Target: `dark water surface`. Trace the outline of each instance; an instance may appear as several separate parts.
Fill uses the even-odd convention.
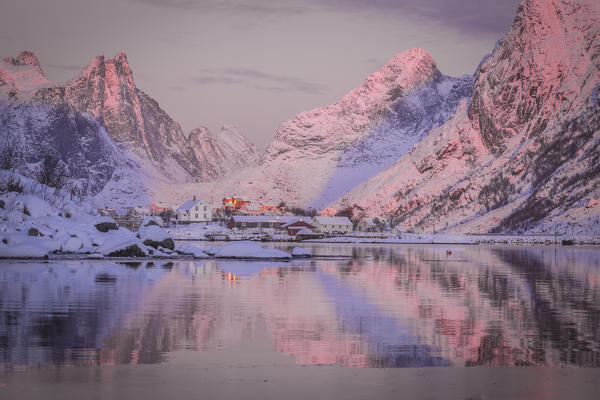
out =
[[[319,366],[317,376],[336,376],[339,367],[351,367],[341,379],[373,385],[371,394],[393,395],[392,385],[384,381],[394,368],[404,369],[403,376],[421,371],[446,377],[466,372],[495,377],[516,373],[515,380],[530,375],[536,379],[551,374],[563,374],[565,389],[574,384],[561,366],[572,372],[588,367],[577,387],[592,386],[581,397],[600,389],[600,310],[600,252],[599,248],[369,245],[314,245],[304,245],[318,255],[340,257],[288,262],[202,261],[162,261],[131,263],[100,261],[0,262],[0,399],[22,378],[49,384],[56,381],[56,371],[70,371],[68,382],[87,382],[91,377],[77,379],[72,375],[111,371],[110,385],[120,376],[139,374],[168,376],[183,365],[207,372],[206,380],[222,385],[267,383],[275,376],[295,383],[312,370],[297,373],[297,367]],[[538,391],[511,395],[516,398],[547,398]],[[493,369],[459,368],[464,366],[531,367],[527,368]],[[322,381],[323,388],[339,387],[339,382]],[[229,397],[225,388],[208,397]],[[259,375],[243,368],[263,368]],[[503,397],[495,391],[485,397]],[[200,372],[189,379],[201,381]],[[270,245],[290,251],[287,245]],[[457,392],[456,399],[467,395]],[[356,390],[346,397],[356,397]]]

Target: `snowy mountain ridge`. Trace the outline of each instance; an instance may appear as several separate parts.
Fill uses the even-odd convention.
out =
[[[395,56],[378,71],[368,77],[362,84],[333,105],[302,113],[283,124],[277,131],[261,163],[219,180],[206,191],[212,193],[217,197],[233,193],[268,203],[277,203],[281,201],[296,205],[321,207],[393,163],[398,157],[406,152],[431,129],[442,124],[453,114],[460,100],[470,96],[472,89],[473,77],[467,76],[455,78],[445,76],[440,73],[432,57],[423,49],[412,49]]]
[[[579,1],[523,0],[511,29],[478,71],[471,99],[463,102],[454,116],[442,126],[433,130],[409,152],[388,168],[334,202],[333,207],[356,203],[374,215],[392,216],[407,227],[430,231],[436,228],[451,232],[498,232],[541,231],[555,228],[577,232],[599,232],[600,164],[600,109],[597,95],[600,85],[600,3],[591,0]]]
[[[124,52],[109,60],[101,55],[90,61],[77,77],[61,86],[51,82],[45,77],[35,54],[23,51],[19,56],[0,61],[0,146],[13,145],[17,147],[23,166],[20,171],[30,175],[44,156],[48,154],[58,156],[66,164],[73,179],[85,193],[95,195],[99,203],[123,207],[160,200],[168,201],[173,185],[212,180],[259,157],[257,149],[238,132],[225,134],[229,140],[212,138],[222,150],[223,158],[213,157],[214,151],[203,147],[184,135],[180,126],[161,109],[158,103],[136,87],[132,71]]]

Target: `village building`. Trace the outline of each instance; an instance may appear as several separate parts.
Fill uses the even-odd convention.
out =
[[[357,230],[361,232],[379,232],[380,230],[379,226],[370,218],[365,218],[361,220],[360,220],[357,225]]]
[[[240,208],[247,205],[250,202],[248,201],[233,197],[229,198],[223,198],[222,200],[223,208],[232,211]]]
[[[281,229],[285,229],[290,236],[294,236],[298,234],[298,232],[304,229],[308,229],[312,232],[317,228],[309,222],[312,220],[308,217],[297,217],[296,220],[285,224],[281,226]]]
[[[99,208],[98,211],[99,215],[107,217],[116,218],[118,217],[116,210],[107,206],[102,207],[104,208]]]
[[[269,228],[276,229],[280,227],[283,223],[274,217],[270,216],[265,216],[251,215],[253,216],[245,215],[233,215],[229,220],[227,226],[230,229],[236,228],[239,230],[243,230],[257,228],[262,228],[260,229]]]
[[[153,215],[159,215],[166,212],[171,211],[172,211],[170,207],[168,205],[161,203],[152,203],[149,207],[150,213]]]
[[[263,211],[259,208],[252,206],[248,203],[241,205],[240,207],[233,211],[234,214],[239,215],[262,215]]]
[[[300,218],[296,216],[273,216],[251,215],[233,215],[229,220],[227,226],[230,229],[236,228],[242,230],[256,228],[264,229],[268,228],[273,229],[279,229],[284,225],[298,220]]]
[[[280,213],[280,210],[277,205],[265,205],[261,203],[259,203],[259,209],[264,213],[271,213],[275,214]]]
[[[295,235],[296,240],[300,241],[305,240],[316,239],[320,239],[324,237],[325,235],[321,233],[314,232],[312,229],[308,228],[302,228],[302,229],[298,231]]]
[[[184,224],[206,222],[211,222],[213,219],[213,207],[207,202],[198,199],[194,196],[194,200],[189,200],[183,203],[177,210],[177,222],[180,224]]]
[[[334,217],[320,216],[316,216],[312,218],[312,223],[316,228],[316,230],[322,233],[332,233],[334,232],[349,233],[353,231],[353,225],[351,221],[346,217]]]
[[[139,217],[143,218],[143,217],[152,215],[150,210],[148,207],[138,206],[134,206],[136,207],[131,207],[128,211],[127,215],[130,216],[135,217]]]

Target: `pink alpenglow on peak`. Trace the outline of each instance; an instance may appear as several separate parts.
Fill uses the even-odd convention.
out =
[[[174,194],[173,185],[191,184],[198,181],[213,180],[233,169],[237,169],[258,157],[258,152],[250,142],[237,133],[227,136],[228,142],[215,139],[223,150],[214,152],[210,148],[197,146],[184,135],[180,125],[161,109],[157,102],[136,87],[131,66],[124,51],[109,59],[100,55],[91,60],[74,79],[62,85],[53,84],[44,77],[34,54],[24,52],[17,57],[0,60],[0,117],[10,122],[0,127],[0,146],[9,136],[25,159],[22,172],[27,175],[46,154],[56,155],[68,166],[70,175],[90,194],[95,195],[99,203],[111,205],[121,210],[140,204],[150,204],[159,194],[166,193],[170,196]]]
[[[30,65],[36,68],[36,69],[40,74],[44,74],[41,68],[38,60],[34,53],[27,51],[23,51],[16,57],[6,57],[4,60],[5,62],[10,63],[16,66],[21,66]]]
[[[510,30],[478,71],[472,96],[445,125],[432,131],[409,152],[388,168],[334,202],[333,206],[356,203],[375,215],[393,218],[407,227],[430,232],[434,227],[445,232],[547,232],[552,229],[600,235],[600,215],[584,206],[600,195],[600,164],[598,146],[600,139],[600,111],[598,101],[600,84],[600,2],[593,0],[577,1],[526,0],[521,3],[515,20]]]
[[[361,85],[330,106],[302,113],[286,122],[279,128],[261,163],[218,183],[215,191],[225,195],[233,191],[244,196],[271,203],[283,200],[303,206],[321,208],[365,180],[392,164],[397,158],[411,149],[429,130],[442,124],[455,112],[460,100],[465,99],[471,94],[473,77],[469,76],[454,78],[445,76],[438,70],[432,57],[423,49],[412,49],[396,55],[378,71],[367,77]]]
[[[46,78],[36,56],[31,52],[27,51],[23,51],[16,57],[7,57],[0,61],[0,95],[7,96],[14,100],[17,95],[22,100],[28,99],[39,89],[54,86],[54,84]]]

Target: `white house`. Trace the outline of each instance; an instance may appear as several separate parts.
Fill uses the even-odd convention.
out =
[[[373,219],[369,218],[364,218],[359,222],[357,226],[357,230],[361,232],[377,232],[380,230],[378,226],[374,223]]]
[[[200,222],[209,222],[213,220],[213,207],[209,203],[202,200],[199,200],[194,197],[194,199],[184,202],[177,210],[177,222],[180,224],[186,224]]]
[[[323,233],[326,232],[332,233],[333,232],[339,232],[348,233],[353,231],[353,225],[351,221],[346,217],[337,217],[315,216],[312,221],[317,230]]]

